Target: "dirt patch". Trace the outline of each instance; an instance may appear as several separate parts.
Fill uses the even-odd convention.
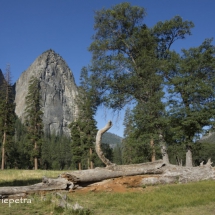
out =
[[[105,180],[101,182],[94,183],[83,188],[75,190],[75,192],[83,193],[88,192],[128,192],[143,191],[145,187],[141,184],[141,181],[143,178],[150,177],[146,175],[138,175],[136,176],[127,176],[116,178]]]

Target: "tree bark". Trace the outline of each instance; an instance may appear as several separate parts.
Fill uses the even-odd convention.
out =
[[[169,159],[166,147],[166,145],[162,145],[161,148],[162,157],[163,161],[165,164],[169,164]]]
[[[156,159],[155,149],[154,144],[154,140],[152,139],[150,140],[151,150],[152,148],[151,162],[154,162]]]
[[[3,136],[2,149],[2,160],[1,169],[4,170],[5,160],[5,151],[6,137],[6,132],[5,130]]]
[[[192,167],[193,166],[192,161],[192,154],[191,147],[189,146],[187,146],[186,157],[186,167]]]
[[[38,168],[38,159],[35,155],[34,160],[34,170],[37,170]],[[35,140],[34,147],[35,152],[37,149],[37,144]]]
[[[163,161],[165,164],[169,164],[169,159],[168,155],[165,141],[163,137],[164,136],[160,134],[159,137],[160,141],[161,151]]]

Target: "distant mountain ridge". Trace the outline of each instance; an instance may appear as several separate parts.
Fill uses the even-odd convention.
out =
[[[215,144],[215,132],[209,132],[208,134],[202,137],[199,141],[199,142],[204,143],[210,143]]]
[[[103,134],[102,139],[102,143],[104,143],[109,144],[111,148],[114,148],[117,144],[121,144],[123,138],[117,135],[110,132],[107,132]]]

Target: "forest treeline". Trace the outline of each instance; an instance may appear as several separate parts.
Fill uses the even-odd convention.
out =
[[[214,149],[214,143],[198,141],[207,131],[214,132],[215,112],[215,47],[211,38],[207,38],[197,47],[193,47],[177,52],[172,48],[176,41],[185,39],[189,36],[194,25],[192,21],[183,20],[180,16],[176,16],[169,20],[159,22],[152,27],[147,26],[144,20],[146,13],[145,8],[133,6],[129,3],[121,3],[108,9],[104,8],[95,12],[95,19],[93,40],[89,48],[92,55],[91,63],[82,69],[80,77],[79,95],[76,102],[79,110],[78,118],[70,125],[71,133],[71,138],[63,136],[56,136],[43,134],[42,116],[40,98],[40,82],[33,77],[29,84],[25,123],[21,123],[14,113],[13,96],[8,73],[9,69],[6,70],[5,81],[1,86],[0,119],[2,158],[2,168],[25,168],[64,169],[68,168],[79,169],[91,168],[102,165],[98,159],[94,147],[95,137],[97,130],[94,117],[99,106],[103,105],[115,111],[126,110],[124,120],[124,139],[112,149],[108,144],[102,144],[107,157],[118,164],[140,163],[162,158],[160,147],[165,145],[169,157],[170,163],[185,164],[185,156],[189,155],[187,166],[199,165],[201,161],[205,161],[210,157],[215,160]]]

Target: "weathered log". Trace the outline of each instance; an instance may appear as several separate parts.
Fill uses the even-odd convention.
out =
[[[140,164],[126,165],[116,166],[111,166],[111,168],[99,168],[79,171],[75,171],[62,174],[56,179],[52,179],[44,177],[41,183],[35,184],[35,185],[15,187],[0,187],[0,198],[5,198],[12,195],[21,195],[39,191],[63,190],[72,189],[76,187],[74,184],[78,183],[80,186],[84,183],[91,183],[101,181],[106,179],[115,178],[123,176],[127,176],[147,174],[160,174],[164,171],[160,168],[163,166],[163,160],[158,161]]]
[[[61,177],[66,179],[74,183],[89,183],[101,181],[106,179],[115,178],[123,176],[141,175],[144,174],[162,174],[163,170],[161,168],[164,164],[162,160],[158,160],[158,161],[139,164],[126,165],[122,165],[116,166],[118,165],[111,166],[111,168],[99,168],[86,170],[78,171],[66,172],[68,173],[61,174]]]

